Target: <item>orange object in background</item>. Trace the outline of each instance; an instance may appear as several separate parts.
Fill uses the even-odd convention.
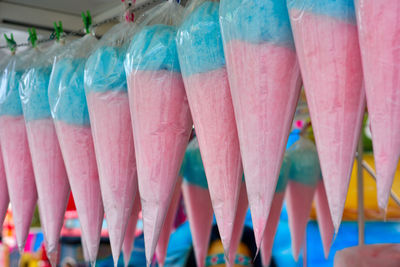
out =
[[[7,267],[11,266],[10,265],[9,260],[9,247],[5,244],[0,244],[0,266]]]
[[[364,211],[366,220],[375,221],[381,221],[385,219],[384,212],[379,209],[377,201],[377,190],[376,183],[372,176],[364,169],[363,171],[364,183]],[[351,178],[343,215],[343,221],[353,221],[357,220],[357,170],[357,161],[355,160],[353,167]],[[386,219],[389,220],[395,220],[400,219],[400,208],[392,198],[389,198],[389,203],[387,208]],[[392,191],[400,198],[400,167],[398,165],[392,187]],[[373,153],[363,155],[364,161],[374,170],[374,162]],[[314,202],[311,217],[312,219],[316,219],[315,206]]]

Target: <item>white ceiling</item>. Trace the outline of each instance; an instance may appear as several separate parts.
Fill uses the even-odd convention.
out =
[[[0,2],[15,4],[28,7],[39,8],[45,10],[80,16],[82,11],[90,10],[94,16],[99,14],[109,9],[121,4],[121,0],[0,0]]]

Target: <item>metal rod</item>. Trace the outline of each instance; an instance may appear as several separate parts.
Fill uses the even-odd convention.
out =
[[[375,182],[376,180],[376,175],[374,171],[370,165],[365,161],[362,162],[362,167],[369,173],[374,180]],[[400,206],[400,199],[392,189],[390,192],[390,196],[397,205]]]
[[[359,245],[364,245],[365,243],[365,226],[364,205],[364,194],[363,173],[363,147],[362,138],[360,137],[357,154],[357,193],[358,207],[357,205],[358,213],[358,237]]]

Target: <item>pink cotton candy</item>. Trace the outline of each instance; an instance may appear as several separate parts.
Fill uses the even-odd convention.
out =
[[[35,174],[36,186],[38,194],[38,201],[41,223],[46,243],[46,252],[53,265],[56,266],[60,234],[64,221],[64,216],[70,193],[70,188],[66,171],[58,140],[52,118],[36,120],[26,122],[27,135],[32,159],[33,169]]]
[[[241,161],[238,137],[226,68],[216,70],[184,77],[185,87],[195,128],[209,189],[215,215],[222,243],[227,254],[230,249],[232,233],[234,225],[236,210],[240,189],[243,171]]]
[[[348,22],[326,16],[313,14],[293,9],[291,13],[292,25],[303,80],[320,162],[331,214],[336,232],[340,225],[346,197],[364,112],[365,96],[362,86],[363,82],[362,70],[356,25]]]
[[[192,128],[192,122],[188,104],[182,80],[181,74],[165,70],[153,71],[142,71],[138,70],[128,76],[129,97],[137,163],[139,190],[141,199],[147,264],[151,262],[173,193],[182,161]]]
[[[165,265],[165,259],[167,255],[167,250],[170,236],[172,232],[177,212],[179,206],[179,202],[181,198],[181,190],[182,178],[178,178],[178,180],[175,186],[174,192],[170,203],[166,217],[161,231],[159,240],[156,249],[156,254],[158,265],[161,267]]]
[[[0,195],[0,225],[2,225],[9,205],[9,195],[7,185],[5,170],[3,161],[3,157],[0,148],[0,192],[2,192]]]
[[[136,163],[129,105],[127,92],[109,91],[98,93],[91,91],[87,93],[87,100],[92,132],[96,155],[101,191],[108,228],[114,264],[117,264],[122,246],[127,225],[132,212],[133,201],[137,188],[137,180]]]
[[[238,132],[249,201],[257,247],[260,247],[280,171],[282,161],[300,90],[300,74],[295,51],[291,48],[266,42],[255,44],[237,40],[233,40],[225,44],[225,51],[232,97]]]
[[[357,11],[358,25],[358,29],[365,81],[365,86],[367,101],[369,118],[371,123],[371,128],[376,171],[377,177],[378,204],[381,209],[386,209],[393,180],[396,170],[400,154],[400,49],[399,51],[400,44],[400,2],[396,0],[376,1],[371,1],[357,0],[355,2]]]
[[[5,171],[6,175],[8,190],[11,202],[16,233],[18,248],[21,254],[23,252],[28,235],[37,200],[37,193],[30,152],[29,149],[25,124],[24,117],[22,116],[15,117],[11,116],[2,116],[0,119],[0,139]]]
[[[228,251],[229,261],[226,266],[234,266],[235,264],[235,260],[238,248],[240,244],[243,232],[243,229],[246,216],[248,209],[248,200],[247,195],[246,186],[244,182],[242,182],[240,190],[239,198],[235,217],[234,227],[233,227],[231,243],[229,253]]]
[[[213,215],[213,211],[210,197],[208,189],[204,188],[185,182],[183,182],[182,187],[183,196],[186,210],[188,217],[196,260],[197,266],[205,266],[205,259],[208,253],[209,242],[212,228]]]
[[[315,187],[307,185],[293,181],[289,181],[287,189],[286,198],[287,210],[289,221],[289,227],[291,235],[292,243],[292,251],[295,261],[297,261],[300,253],[301,248],[304,243],[307,225],[309,218],[313,199],[315,191]]]
[[[139,216],[139,214],[141,210],[140,197],[138,189],[137,188],[136,192],[133,206],[131,215],[129,219],[127,227],[123,244],[122,248],[124,260],[124,266],[127,267],[129,263],[131,256],[132,251],[134,246],[134,242],[136,234],[136,229],[137,223]]]
[[[90,260],[93,263],[96,259],[99,246],[104,213],[97,168],[91,130],[89,126],[85,126],[68,124],[64,122],[56,120],[55,125],[71,188],[75,202],[83,235],[84,237]]]
[[[285,193],[281,192],[279,193],[275,193],[272,203],[266,227],[264,234],[263,239],[260,250],[261,250],[261,255],[263,266],[269,266],[271,259],[273,245],[275,236],[279,222],[281,212]]]
[[[324,251],[324,255],[326,259],[329,257],[329,252],[333,241],[334,233],[334,228],[333,224],[329,210],[329,206],[323,181],[320,180],[317,187],[314,198],[316,209],[318,224],[321,237]]]

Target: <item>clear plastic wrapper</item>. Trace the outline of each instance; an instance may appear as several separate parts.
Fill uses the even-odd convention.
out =
[[[132,208],[132,212],[128,222],[126,230],[122,248],[123,255],[124,261],[124,267],[128,267],[134,245],[134,241],[136,236],[136,230],[137,222],[139,218],[139,214],[141,210],[140,197],[139,192],[137,187],[137,189],[135,195],[134,203]]]
[[[182,74],[193,120],[201,152],[209,188],[210,194],[219,231],[226,255],[229,253],[235,220],[237,206],[241,184],[241,179],[243,172],[237,130],[226,68],[219,22],[219,1],[193,0],[188,3],[184,20],[178,30],[177,37],[177,45]]]
[[[363,79],[359,45],[353,0],[341,0],[337,1],[329,0],[312,1],[308,0],[289,0],[288,5],[291,22],[307,100],[313,128],[325,186],[335,230],[338,231],[341,221],[358,140],[365,106],[365,93],[362,87]]]
[[[292,145],[288,151],[288,155],[290,163],[288,187],[286,194],[286,200],[289,223],[289,228],[291,233],[293,258],[297,261],[300,253],[300,250],[304,242],[307,225],[317,184],[321,176],[321,171],[319,163],[317,151],[315,145],[309,140],[303,137],[301,137],[296,143]]]
[[[271,208],[269,213],[267,222],[266,227],[260,249],[263,266],[270,266],[270,263],[272,255],[272,250],[275,236],[278,226],[285,196],[285,192],[289,178],[290,165],[291,163],[289,157],[285,154],[282,164],[274,196],[272,202]]]
[[[213,210],[206,177],[198,143],[197,138],[194,138],[189,144],[186,150],[184,159],[182,164],[181,171],[183,177],[182,190],[185,206],[191,231],[197,266],[205,266],[205,259],[208,252],[209,242],[211,234],[213,217]]]
[[[175,184],[192,128],[192,121],[180,70],[175,40],[176,28],[182,16],[182,7],[173,0],[161,3],[148,11],[138,19],[140,30],[135,34],[128,49],[126,58],[124,63],[128,82],[128,90],[137,165],[139,189],[141,200],[144,224],[144,233],[147,264],[151,262],[164,220],[172,197]]]
[[[74,197],[82,231],[88,250],[89,257],[92,264],[95,262],[100,240],[100,235],[104,214],[94,148],[87,105],[84,89],[84,67],[88,56],[97,42],[96,38],[90,34],[85,35],[85,36],[66,45],[64,50],[55,58],[50,79],[48,92],[51,112],[53,118],[71,189]]]
[[[0,143],[6,176],[9,195],[12,206],[18,248],[20,252],[23,252],[31,223],[37,200],[37,194],[26,130],[19,92],[19,87],[21,76],[32,61],[39,52],[38,48],[33,48],[9,57],[7,64],[1,77],[0,90]]]
[[[9,205],[9,195],[7,185],[6,177],[3,160],[3,157],[0,148],[0,192],[2,192],[2,194],[0,194],[0,225],[2,225]],[[0,86],[2,85],[1,84],[3,72],[8,62],[9,58],[9,56],[4,55],[6,54],[1,53],[0,56]]]
[[[300,90],[300,73],[295,50],[285,1],[267,0],[262,1],[248,0],[221,0],[220,13],[220,21],[228,75],[238,133],[248,195],[257,247],[259,248],[261,243],[279,175],[281,165]]]
[[[175,220],[181,198],[182,193],[181,192],[182,179],[183,178],[179,177],[174,190],[173,194],[167,213],[160,235],[160,237],[156,247],[156,255],[158,266],[162,267],[165,266],[165,261],[167,254],[167,250],[170,236],[173,230]]]
[[[377,178],[378,204],[381,209],[387,209],[388,201],[400,154],[400,103],[400,54],[398,53],[400,46],[399,31],[400,33],[400,26],[398,22],[400,18],[400,2],[395,0],[379,1],[374,1],[356,0],[355,2],[358,24],[358,31],[364,75],[365,89],[372,136],[375,167]]]
[[[324,184],[322,178],[318,182],[314,198],[314,200],[317,216],[318,224],[324,251],[324,255],[326,259],[328,259],[331,246],[333,241],[334,235],[334,228],[329,209],[329,206],[327,197]]]
[[[136,23],[128,22],[121,22],[108,31],[97,44],[95,49],[88,59],[85,66],[85,90],[89,113],[99,175],[102,196],[110,238],[111,247],[115,265],[120,255],[126,229],[131,213],[137,187],[137,172],[128,95],[126,76],[123,63],[128,46],[137,28]]]
[[[66,171],[54,125],[51,114],[48,98],[48,88],[51,72],[54,57],[64,48],[59,42],[55,42],[46,52],[41,53],[35,57],[33,62],[22,76],[19,88],[20,95],[27,133],[28,140],[32,161],[38,195],[38,202],[41,221],[46,243],[46,252],[52,264],[55,266],[57,261],[57,254],[61,228],[64,222],[64,215],[67,205],[70,192],[70,188]]]

